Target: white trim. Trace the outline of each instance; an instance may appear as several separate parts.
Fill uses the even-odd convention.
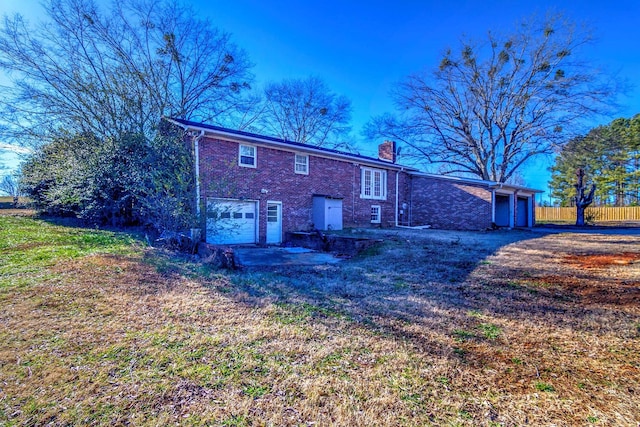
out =
[[[238,164],[240,167],[257,168],[257,146],[253,145],[245,144],[239,144],[238,147]],[[243,147],[252,148],[253,150],[253,165],[244,163],[241,162],[243,156],[242,149]],[[244,155],[244,157],[251,157],[249,156],[248,156]]]
[[[281,244],[283,241],[283,206],[282,201],[275,201],[269,200],[266,202],[267,210],[265,220],[266,226],[265,243],[270,244]],[[278,215],[279,231],[278,242],[270,242],[268,236],[269,238],[269,215],[268,213],[269,205],[278,205]]]
[[[379,200],[387,200],[387,170],[383,169],[373,168],[361,166],[360,169],[361,173],[361,177],[360,198],[364,199]],[[376,187],[376,182],[378,182],[380,187],[380,194],[375,196]],[[368,172],[370,180],[368,187],[366,184],[366,177]],[[379,180],[375,180],[376,174],[379,174]],[[364,191],[368,188],[369,194]]]
[[[502,189],[505,191],[520,191],[527,192],[532,194],[537,193],[544,193],[544,191],[527,187],[511,184],[501,183],[494,181],[446,175],[441,175],[429,173],[410,170],[407,170],[407,173],[413,176],[419,176],[445,180],[461,182],[471,184],[486,186],[492,189]]]
[[[371,222],[373,224],[380,224],[382,218],[381,205],[371,205],[371,217],[372,215]],[[373,215],[374,209],[377,209],[377,219],[373,219]]]
[[[297,174],[305,175],[309,175],[310,163],[309,155],[307,154],[298,153],[294,153],[294,172]],[[306,159],[305,166],[306,171],[298,171],[298,164],[303,165],[297,161],[298,157],[302,157]]]

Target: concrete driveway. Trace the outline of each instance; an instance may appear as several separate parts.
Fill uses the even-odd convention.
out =
[[[234,253],[238,262],[245,267],[264,266],[311,265],[334,264],[339,262],[344,258],[339,258],[330,253],[319,252],[304,248],[296,247],[269,247],[265,248],[253,247],[242,247],[234,249]]]

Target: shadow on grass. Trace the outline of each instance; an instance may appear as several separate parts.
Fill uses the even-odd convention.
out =
[[[409,340],[419,347],[434,347],[425,328],[455,337],[455,330],[475,328],[481,323],[479,316],[491,319],[514,321],[551,327],[605,333],[609,330],[624,327],[629,322],[628,313],[615,307],[621,300],[614,295],[608,299],[603,289],[602,306],[590,304],[574,285],[562,280],[588,281],[594,279],[588,270],[578,274],[558,272],[551,277],[544,262],[544,256],[571,249],[560,245],[551,248],[542,233],[527,231],[504,231],[477,233],[436,231],[412,233],[389,231],[381,236],[386,240],[383,247],[339,264],[308,267],[278,267],[248,270],[231,274],[231,296],[237,295],[240,302],[257,306],[273,303],[295,306],[317,307],[316,311],[306,310],[319,321],[329,313],[334,313],[383,333]],[[491,257],[504,250],[513,252],[520,261],[517,265],[498,265]],[[614,287],[621,281],[612,277],[599,280]],[[528,263],[526,251],[543,253]]]

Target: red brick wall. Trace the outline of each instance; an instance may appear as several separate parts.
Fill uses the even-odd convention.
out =
[[[411,225],[430,225],[435,228],[456,229],[484,229],[491,226],[492,212],[492,193],[486,187],[431,177],[417,176],[412,176],[410,186],[411,214]]]
[[[259,201],[259,219],[260,241],[266,241],[266,201],[282,201],[283,231],[307,230],[312,228],[312,195],[319,194],[340,198],[343,198],[343,226],[370,226],[371,205],[380,205],[382,210],[382,225],[387,226],[395,220],[395,189],[396,171],[387,171],[387,200],[360,199],[361,178],[360,166],[350,162],[309,155],[309,175],[303,175],[294,173],[294,152],[257,146],[257,168],[238,167],[238,157],[239,143],[206,137],[199,141],[200,162],[201,198],[205,201],[207,197],[242,198]],[[267,194],[261,193],[262,189],[267,190]],[[401,182],[406,187],[406,182]]]

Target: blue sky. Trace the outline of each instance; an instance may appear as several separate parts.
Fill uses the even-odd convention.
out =
[[[244,49],[255,64],[254,71],[258,85],[268,81],[316,75],[324,79],[332,90],[351,99],[353,108],[352,121],[354,138],[360,139],[361,128],[373,116],[393,111],[394,107],[389,93],[395,83],[411,73],[436,66],[444,50],[450,46],[455,47],[462,36],[481,38],[489,31],[508,31],[520,19],[552,10],[562,12],[575,21],[585,23],[593,28],[596,42],[585,49],[584,56],[595,60],[631,83],[640,82],[640,2],[627,0],[613,2],[595,1],[402,1],[376,1],[360,2],[327,0],[318,2],[277,0],[273,1],[227,0],[196,0],[191,3],[200,15],[209,18],[219,27],[231,33],[234,42]],[[20,12],[35,21],[39,11],[38,0],[0,0],[0,14]],[[531,165],[522,172],[528,186],[546,189],[549,174],[545,171],[549,162],[541,161]],[[618,115],[628,117],[640,112],[640,88],[636,87],[621,101],[625,106]],[[372,154],[379,141],[358,141],[362,154]],[[594,126],[607,122],[614,117],[594,122]]]

